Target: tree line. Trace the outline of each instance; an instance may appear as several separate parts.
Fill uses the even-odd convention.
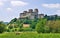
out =
[[[0,22],[0,33],[5,32],[11,32],[18,31],[20,32],[23,31],[21,32],[26,31],[37,31],[39,33],[60,33],[60,17],[55,16],[57,17],[50,17],[50,18],[47,16],[43,17],[45,18],[34,19],[32,20],[27,18],[23,19],[19,19],[15,18],[11,20],[8,24],[4,24],[3,22]],[[23,24],[30,24],[30,27],[28,28],[23,28]]]

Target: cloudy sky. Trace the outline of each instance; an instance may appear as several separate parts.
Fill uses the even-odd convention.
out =
[[[38,8],[39,9],[39,13],[43,13],[48,15],[52,15],[56,14],[60,15],[60,0],[0,0],[0,21],[8,22],[12,19],[16,17],[17,18],[19,18],[19,13],[21,13],[25,10]]]

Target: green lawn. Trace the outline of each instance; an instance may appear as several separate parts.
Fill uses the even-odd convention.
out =
[[[39,34],[35,32],[24,32],[19,35],[16,35],[16,33],[6,33],[0,34],[0,38],[60,38],[60,34],[58,33],[42,33],[44,34],[41,33]]]

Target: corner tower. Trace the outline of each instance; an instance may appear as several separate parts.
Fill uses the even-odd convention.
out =
[[[38,18],[38,11],[39,13],[38,9],[34,9],[35,18]]]

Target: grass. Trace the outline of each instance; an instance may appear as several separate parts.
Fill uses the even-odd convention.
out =
[[[35,32],[24,32],[19,35],[16,35],[16,33],[10,33],[12,32],[8,33],[4,33],[0,34],[0,38],[60,38],[60,34],[58,33],[41,33],[39,34]]]

